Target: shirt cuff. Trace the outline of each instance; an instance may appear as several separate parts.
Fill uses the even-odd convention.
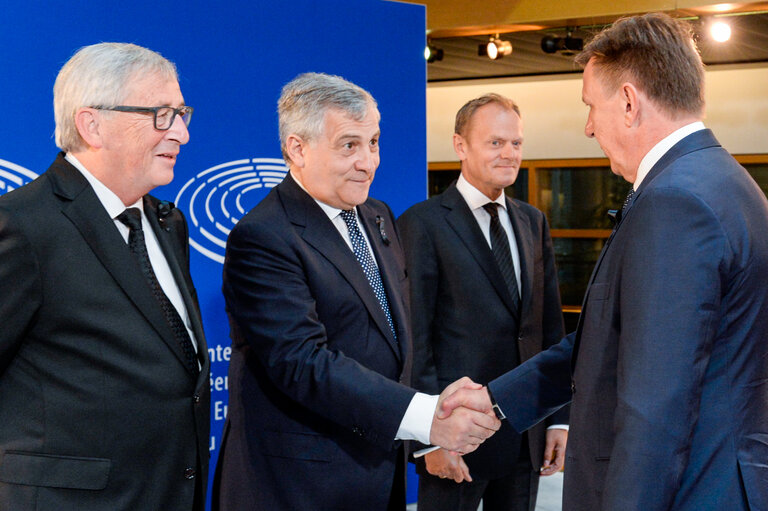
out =
[[[413,458],[419,458],[424,456],[425,455],[440,449],[440,447],[438,446],[434,446],[422,449],[421,449],[412,453]]]
[[[432,421],[437,407],[439,396],[435,395],[429,395],[417,392],[413,397],[405,413],[401,422],[395,438],[397,440],[416,440],[429,446]]]
[[[567,431],[569,431],[569,425],[561,424],[553,424],[548,427],[547,430],[554,429],[561,429]]]

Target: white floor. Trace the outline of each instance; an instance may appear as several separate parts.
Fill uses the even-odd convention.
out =
[[[563,473],[561,472],[552,476],[540,478],[539,491],[537,501],[536,511],[561,511],[562,507],[562,495]],[[417,511],[417,504],[412,504],[407,507],[407,511]],[[478,510],[482,511],[482,503]]]

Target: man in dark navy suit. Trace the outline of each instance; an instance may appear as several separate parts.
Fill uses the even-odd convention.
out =
[[[768,509],[768,285],[768,202],[756,183],[704,127],[704,69],[687,24],[661,13],[622,19],[596,37],[576,60],[585,66],[582,95],[589,110],[585,133],[597,140],[608,157],[613,171],[633,184],[632,191],[596,265],[587,290],[577,331],[555,346],[488,385],[499,411],[519,431],[523,431],[572,398],[563,508],[578,511],[611,510],[740,511]]]
[[[171,182],[180,147],[189,140],[188,124],[193,110],[184,103],[174,65],[156,52],[131,44],[101,43],[82,48],[61,68],[54,87],[56,142],[62,151],[47,171],[35,181],[0,198],[0,448],[0,508],[17,511],[121,511],[138,510],[203,511],[209,455],[209,362],[196,294],[189,273],[187,226],[180,210],[147,194],[154,188]]]
[[[492,93],[468,101],[457,113],[453,144],[461,165],[461,174],[457,182],[440,195],[410,208],[399,218],[410,281],[414,351],[414,388],[436,394],[463,374],[479,382],[488,382],[559,341],[564,333],[553,248],[545,215],[525,202],[507,197],[503,190],[515,182],[522,158],[523,124],[518,105],[507,97]],[[565,406],[549,421],[521,435],[508,424],[474,452],[464,457],[440,449],[417,455],[420,511],[477,510],[481,500],[485,511],[529,511],[535,507],[540,469],[545,476],[558,472],[564,461],[568,412]]]
[[[340,77],[308,72],[285,85],[278,106],[282,150],[291,174],[236,225],[229,238],[224,269],[224,290],[234,343],[230,371],[230,402],[216,477],[214,501],[222,510],[403,510],[405,506],[405,460],[402,440],[414,439],[469,453],[501,425],[487,404],[481,413],[461,408],[445,419],[435,416],[438,396],[426,396],[406,386],[410,380],[411,342],[407,318],[406,279],[403,256],[392,213],[385,204],[367,196],[379,161],[379,112],[370,93]],[[451,386],[449,392],[466,385],[468,392],[485,392],[465,378]]]

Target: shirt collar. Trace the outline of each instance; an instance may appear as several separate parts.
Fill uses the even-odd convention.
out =
[[[332,220],[338,216],[342,211],[342,209],[331,206],[320,201],[312,197],[295,174],[291,173],[291,176],[298,186],[310,196],[320,207],[324,211],[328,218]]]
[[[457,180],[456,187],[467,203],[471,210],[479,209],[490,202],[494,202],[506,209],[505,193],[502,192],[497,199],[492,201],[484,194],[467,181],[462,173]]]
[[[682,139],[695,132],[705,129],[703,122],[697,121],[680,128],[670,134],[655,145],[644,157],[639,165],[635,181],[632,189],[637,190],[644,179],[653,167],[661,158],[665,154],[676,144]]]
[[[126,207],[118,196],[88,171],[78,159],[71,153],[67,153],[64,158],[71,164],[84,176],[91,186],[96,194],[99,200],[110,216],[114,219],[124,211]],[[141,197],[138,201],[129,207],[134,207],[138,208],[143,212],[143,201]]]

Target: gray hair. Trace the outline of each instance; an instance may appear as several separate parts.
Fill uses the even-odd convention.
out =
[[[282,154],[287,163],[291,162],[286,150],[286,142],[289,135],[296,134],[307,142],[316,139],[322,132],[326,112],[331,109],[341,110],[356,121],[361,121],[367,113],[369,106],[373,106],[378,117],[377,103],[370,93],[358,86],[338,76],[321,73],[305,73],[296,77],[284,86],[278,101],[279,130]]]
[[[101,106],[117,106],[129,93],[128,88],[132,78],[138,74],[147,75],[157,74],[178,81],[178,77],[175,65],[156,52],[143,47],[127,43],[100,43],[80,48],[60,70],[54,85],[54,112],[56,124],[55,133],[56,145],[63,151],[81,150],[84,143],[77,130],[75,123],[75,114],[80,107]]]

